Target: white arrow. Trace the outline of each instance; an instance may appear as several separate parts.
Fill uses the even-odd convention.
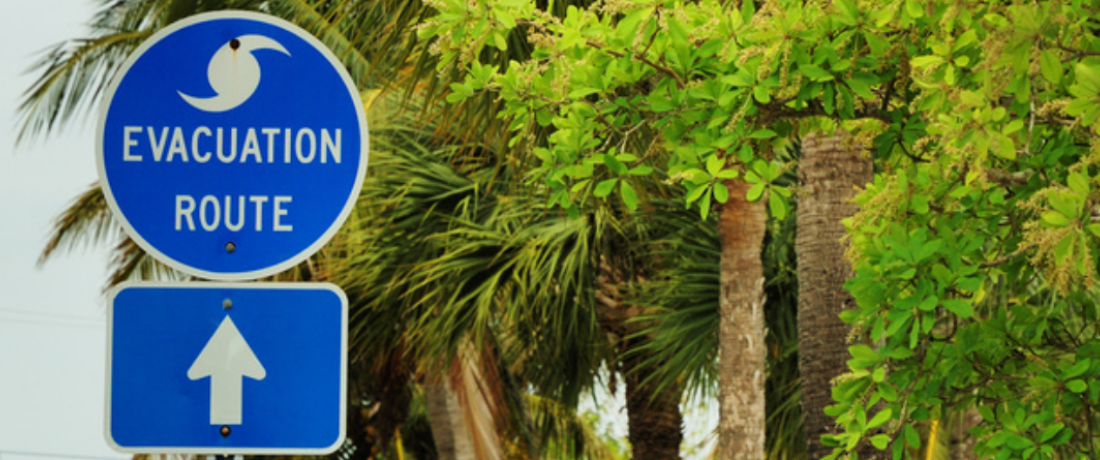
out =
[[[264,379],[266,375],[265,370],[229,316],[226,316],[193,363],[187,373],[188,379],[195,380],[209,376],[211,382],[210,425],[240,425],[242,417],[242,381],[245,376],[258,380]]]

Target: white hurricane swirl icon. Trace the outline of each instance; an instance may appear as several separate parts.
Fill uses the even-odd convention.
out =
[[[186,102],[197,109],[209,112],[222,112],[230,110],[242,104],[249,99],[259,85],[261,72],[257,59],[252,55],[252,51],[260,49],[270,49],[279,51],[290,56],[289,52],[277,42],[267,37],[259,35],[245,35],[233,39],[218,49],[209,62],[207,72],[208,80],[217,96],[202,98],[187,95],[181,91],[177,91]]]

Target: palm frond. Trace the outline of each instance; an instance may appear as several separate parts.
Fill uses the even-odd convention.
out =
[[[130,54],[147,38],[158,30],[182,18],[205,11],[225,8],[256,9],[261,0],[228,0],[212,2],[160,0],[131,1],[121,0],[101,0],[102,5],[90,22],[91,33],[88,37],[65,41],[48,49],[28,72],[40,74],[30,88],[24,92],[18,108],[18,127],[17,144],[48,135],[77,118],[87,119],[87,115],[98,107],[116,71]]]
[[[132,239],[125,237],[112,249],[112,257],[108,267],[109,274],[105,290],[127,281],[138,280],[186,280],[190,277],[180,273],[161,263],[143,251]]]
[[[535,430],[540,433],[539,438],[545,440],[545,445],[542,450],[543,458],[606,460],[618,460],[625,457],[599,434],[594,425],[595,417],[579,414],[572,408],[550,398],[541,397],[533,394],[525,394],[524,402],[530,413],[530,418]]]
[[[69,252],[113,241],[120,236],[121,229],[116,224],[99,185],[95,183],[71,202],[67,208],[55,220],[50,231],[50,237],[38,260],[39,266],[58,254],[58,251]]]

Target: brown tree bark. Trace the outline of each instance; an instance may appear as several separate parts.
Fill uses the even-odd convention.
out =
[[[831,397],[832,379],[847,371],[846,362],[848,358],[846,338],[851,328],[839,319],[840,312],[854,305],[853,298],[842,286],[854,273],[844,256],[846,245],[841,242],[846,233],[842,221],[859,210],[851,200],[858,186],[863,186],[872,180],[873,170],[871,159],[863,156],[858,146],[850,146],[842,133],[828,137],[814,133],[803,138],[799,177],[804,194],[798,198],[796,249],[798,264],[799,299],[798,307],[799,361],[802,385],[802,407],[807,446],[807,459],[816,460],[828,455],[833,449],[821,444],[821,436],[836,432],[834,421],[823,412],[833,402]],[[880,452],[869,445],[860,451],[860,459],[868,459]]]
[[[424,384],[425,397],[428,411],[428,417],[439,460],[475,460],[476,458],[470,434],[464,422],[458,396],[450,387],[445,378],[440,381]]]
[[[650,373],[640,364],[644,357],[638,356],[629,356],[623,359],[623,371],[626,384],[626,400],[628,419],[628,439],[632,445],[632,460],[679,460],[682,437],[682,416],[679,405],[681,391],[669,390],[658,394],[652,385],[643,382]]]
[[[458,353],[447,374],[436,382],[425,384],[425,395],[428,407],[428,415],[439,460],[499,460],[504,458],[496,424],[497,417],[495,395],[499,395],[499,380],[493,379],[494,375],[486,376],[482,371],[483,357],[470,341],[465,341],[460,347]]]
[[[640,331],[639,325],[631,321],[643,313],[642,307],[626,305],[619,287],[625,284],[624,276],[616,264],[625,261],[612,257],[602,256],[600,264],[601,273],[597,280],[596,298],[600,306],[599,311],[601,326],[608,335],[609,340],[618,350],[622,374],[626,384],[626,405],[628,421],[628,436],[631,446],[633,460],[679,460],[683,421],[679,403],[682,392],[678,387],[658,393],[653,385],[644,381],[652,372],[652,367],[642,364],[649,356],[629,352],[645,338],[630,338]]]
[[[720,413],[718,458],[725,460],[763,460],[765,452],[765,345],[764,282],[761,255],[766,217],[763,200],[753,203],[747,201],[746,195],[750,185],[740,180],[732,180],[725,183],[729,191],[729,200],[718,208],[718,230],[721,246],[720,279],[721,284],[720,299],[719,364],[718,368]]]

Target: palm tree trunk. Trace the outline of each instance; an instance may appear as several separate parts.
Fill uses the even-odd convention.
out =
[[[764,280],[761,256],[766,217],[763,201],[752,203],[745,199],[750,185],[740,180],[730,180],[725,183],[729,191],[729,200],[718,209],[718,230],[721,246],[720,279],[721,287],[720,297],[719,364],[718,369],[720,413],[718,458],[725,460],[763,460],[765,451],[765,349]]]
[[[802,406],[808,460],[817,460],[831,453],[832,448],[822,445],[820,436],[834,432],[835,422],[823,412],[831,402],[832,379],[846,371],[848,326],[839,317],[840,312],[853,306],[852,297],[842,286],[852,275],[852,270],[844,256],[845,248],[842,239],[846,233],[841,220],[858,212],[858,207],[851,201],[856,192],[856,186],[863,186],[872,180],[872,160],[862,157],[859,146],[845,146],[846,138],[839,134],[827,138],[815,133],[804,137],[799,173],[804,195],[800,196],[797,214],[796,252],[798,260],[799,300],[798,304],[799,362],[802,385]],[[869,459],[878,451],[869,446],[860,453],[860,459]]]
[[[428,416],[439,460],[477,460],[470,435],[464,422],[458,396],[450,387],[445,378],[440,382],[425,384],[425,397],[428,408]]]
[[[483,357],[469,340],[463,342],[447,376],[437,383],[430,383],[425,387],[430,422],[439,460],[500,460],[504,457],[496,427],[497,405],[494,395],[499,395],[500,389],[491,387],[499,385],[499,381],[482,373]]]
[[[634,355],[623,358],[623,373],[626,384],[626,402],[628,418],[628,437],[632,447],[632,460],[679,460],[683,420],[679,405],[681,392],[675,389],[657,393],[653,385],[643,381],[651,374],[641,363],[646,357]]]
[[[651,356],[632,353],[644,338],[633,338],[641,328],[633,320],[643,314],[644,308],[626,304],[620,287],[626,284],[622,270],[614,264],[624,261],[603,254],[600,258],[600,273],[596,281],[596,297],[601,326],[618,352],[622,374],[626,383],[626,402],[628,429],[628,438],[631,444],[633,460],[679,460],[682,437],[682,415],[679,404],[682,391],[677,387],[660,392],[644,379],[653,374],[653,366],[642,364]]]

